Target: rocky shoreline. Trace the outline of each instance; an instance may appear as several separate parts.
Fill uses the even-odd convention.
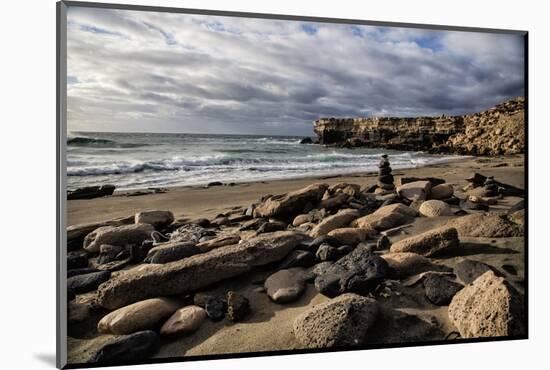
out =
[[[172,209],[143,209],[132,215],[68,226],[68,274],[69,362],[110,364],[154,358],[309,348],[337,348],[382,343],[393,343],[525,335],[523,304],[524,192],[521,186],[509,185],[507,176],[490,176],[492,167],[479,167],[478,173],[464,174],[461,185],[441,176],[442,171],[425,170],[437,176],[391,174],[391,157],[381,159],[377,182],[350,182],[302,180],[304,187],[277,195],[265,194],[254,202],[192,219],[179,217]],[[70,202],[109,202],[110,197]],[[146,196],[166,197],[171,192]],[[522,157],[513,162],[521,165]]]

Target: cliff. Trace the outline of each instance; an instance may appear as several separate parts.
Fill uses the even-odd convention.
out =
[[[376,147],[401,150],[426,151],[434,153],[452,153],[478,155],[494,155],[523,153],[525,144],[525,129],[524,98],[519,97],[512,100],[507,101],[483,112],[459,116],[419,117],[328,118],[322,118],[314,122],[314,130],[321,144],[333,145],[349,147]]]

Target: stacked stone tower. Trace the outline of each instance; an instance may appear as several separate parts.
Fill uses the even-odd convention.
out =
[[[394,179],[388,158],[388,157],[385,153],[381,158],[379,165],[379,172],[377,186],[382,189],[389,192],[395,190]]]

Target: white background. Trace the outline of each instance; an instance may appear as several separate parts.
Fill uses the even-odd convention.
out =
[[[0,148],[1,152],[0,221],[2,236],[0,240],[0,256],[1,290],[0,317],[2,341],[0,363],[2,369],[30,369],[53,368],[55,363],[55,155],[55,4],[54,0],[18,1],[3,1],[0,21],[1,73]],[[360,19],[481,27],[530,30],[529,61],[529,118],[530,272],[529,276],[530,340],[522,341],[395,349],[198,362],[130,367],[134,369],[210,369],[278,369],[288,367],[303,369],[341,369],[345,367],[428,369],[499,369],[541,367],[535,365],[547,362],[543,351],[548,349],[548,311],[549,307],[548,268],[550,246],[545,235],[548,230],[548,191],[549,115],[545,114],[550,103],[548,93],[550,60],[548,11],[542,1],[435,0],[369,1],[348,0],[326,1],[273,0],[265,1],[241,0],[164,1],[160,0],[125,1],[134,4]]]

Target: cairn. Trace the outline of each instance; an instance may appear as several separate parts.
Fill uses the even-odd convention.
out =
[[[379,169],[378,180],[377,184],[379,188],[385,191],[390,192],[395,190],[394,179],[388,158],[387,154],[383,154],[380,161],[379,165]]]

